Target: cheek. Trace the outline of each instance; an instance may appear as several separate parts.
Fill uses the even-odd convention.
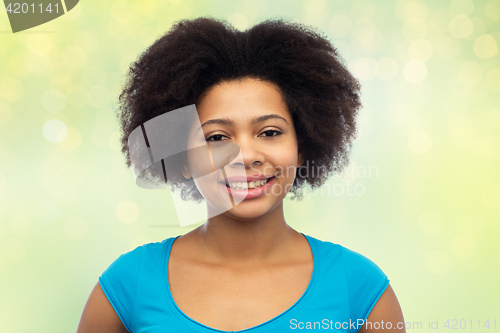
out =
[[[297,146],[292,144],[287,145],[287,146],[273,152],[269,156],[269,161],[275,168],[280,170],[281,176],[285,178],[294,178],[296,173],[296,168],[298,160],[298,155]]]

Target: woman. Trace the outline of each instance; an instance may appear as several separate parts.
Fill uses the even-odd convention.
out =
[[[303,26],[278,20],[266,21],[244,32],[237,31],[225,23],[209,18],[180,21],[164,36],[156,41],[131,68],[128,84],[121,96],[122,149],[130,166],[127,139],[132,130],[154,117],[187,105],[195,104],[206,142],[226,142],[236,144],[241,150],[247,181],[229,178],[225,185],[230,195],[245,194],[242,201],[228,210],[208,218],[204,224],[184,235],[141,246],[119,257],[102,275],[91,293],[83,311],[77,332],[285,332],[300,329],[328,329],[352,332],[405,332],[401,309],[387,277],[375,264],[365,257],[341,246],[305,235],[288,226],[284,217],[283,200],[289,190],[300,200],[303,186],[318,187],[335,171],[339,173],[348,163],[348,153],[355,134],[355,117],[360,106],[359,84],[346,69],[335,49],[325,38]],[[204,198],[195,186],[182,189],[184,199],[197,200]],[[189,180],[195,161],[189,160],[181,172]]]

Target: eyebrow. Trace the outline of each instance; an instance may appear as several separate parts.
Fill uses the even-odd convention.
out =
[[[212,124],[217,124],[224,125],[232,127],[234,127],[234,123],[231,119],[225,118],[215,118],[217,119],[212,119],[207,121],[201,125],[198,129],[198,130],[204,127],[205,126]],[[265,115],[253,118],[251,122],[251,125],[255,125],[261,122],[265,121],[269,119],[281,119],[285,121],[288,125],[288,121],[284,118],[276,114],[267,114],[269,115]]]

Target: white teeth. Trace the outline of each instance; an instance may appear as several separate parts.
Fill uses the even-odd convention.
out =
[[[232,189],[238,190],[249,189],[258,188],[266,184],[267,180],[268,179],[264,179],[264,180],[253,181],[248,183],[244,182],[239,182],[229,183],[229,187],[234,188]]]

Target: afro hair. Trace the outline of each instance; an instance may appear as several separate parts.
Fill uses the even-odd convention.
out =
[[[274,83],[279,87],[294,122],[299,148],[305,159],[303,165],[297,169],[295,180],[290,190],[300,201],[303,197],[302,189],[306,183],[313,189],[319,187],[335,172],[340,173],[349,163],[349,154],[356,135],[356,116],[361,105],[359,92],[360,84],[347,69],[342,58],[328,39],[311,28],[298,23],[277,19],[267,20],[244,31],[239,31],[223,20],[205,17],[190,20],[182,20],[175,23],[169,31],[157,40],[131,64],[119,100],[118,116],[121,128],[121,145],[127,166],[131,166],[128,144],[128,137],[133,130],[145,122],[164,113],[192,104],[197,104],[211,87],[224,81],[239,80],[243,78],[253,78]],[[183,186],[170,183],[180,188],[183,200],[193,199],[199,202],[204,199],[195,186]]]

